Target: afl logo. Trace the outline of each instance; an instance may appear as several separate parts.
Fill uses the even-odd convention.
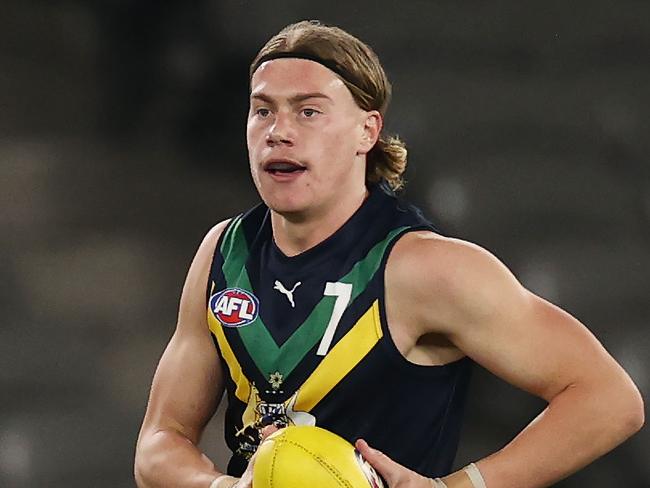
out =
[[[212,296],[210,300],[210,308],[216,318],[226,327],[239,327],[247,325],[254,321],[258,315],[259,301],[253,294],[245,290],[237,288],[229,288],[221,292]]]

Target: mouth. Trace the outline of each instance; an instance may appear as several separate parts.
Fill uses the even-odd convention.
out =
[[[306,167],[294,161],[287,159],[271,159],[263,164],[263,170],[275,176],[300,174],[306,171]]]

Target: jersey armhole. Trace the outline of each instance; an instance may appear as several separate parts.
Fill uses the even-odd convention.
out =
[[[220,254],[221,248],[224,241],[228,235],[236,221],[240,219],[243,214],[240,214],[230,219],[224,228],[216,242],[215,249],[213,250],[212,257],[210,264],[210,268],[206,285],[206,310],[209,305],[209,301],[215,280],[213,278],[221,273],[221,266],[223,258]]]
[[[206,317],[207,317],[211,295],[217,281],[215,277],[222,274],[221,266],[224,258],[220,255],[221,248],[224,241],[227,237],[235,222],[241,218],[242,214],[240,214],[232,218],[231,218],[222,231],[218,239],[217,239],[210,263],[210,267],[206,284],[206,294],[205,307]],[[226,365],[215,335],[210,329],[208,324],[206,323],[208,330],[216,351],[220,360],[224,366]]]
[[[411,362],[399,351],[393,339],[389,329],[386,311],[385,276],[387,262],[393,248],[402,237],[408,233],[422,231],[437,232],[433,226],[421,225],[406,228],[394,237],[387,247],[384,254],[379,271],[378,284],[381,291],[379,302],[379,316],[383,339],[379,344],[384,350],[387,356],[394,362],[397,367],[402,369],[406,373],[424,376],[436,376],[453,374],[459,365],[469,360],[466,356],[442,365],[422,365]]]

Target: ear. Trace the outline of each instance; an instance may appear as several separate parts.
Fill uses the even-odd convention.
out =
[[[383,125],[383,119],[380,113],[375,110],[364,112],[363,127],[363,133],[357,152],[358,155],[366,154],[373,148],[377,141],[381,132]]]

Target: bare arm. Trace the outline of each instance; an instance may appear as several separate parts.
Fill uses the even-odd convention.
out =
[[[644,422],[643,403],[637,388],[625,372],[586,328],[572,316],[523,288],[506,267],[485,250],[466,242],[430,236],[410,236],[397,246],[397,270],[392,283],[400,285],[399,300],[409,300],[404,309],[414,311],[405,323],[409,333],[419,337],[428,334],[443,334],[461,351],[506,381],[547,401],[549,406],[503,449],[477,462],[488,488],[544,487],[566,477],[615,447],[639,429]],[[449,488],[472,487],[469,479],[462,471],[443,478]],[[400,481],[390,486],[408,486]]]
[[[504,266],[484,250],[457,243],[462,248],[469,281],[464,278],[459,282],[457,309],[449,336],[458,347],[488,369],[507,381],[549,402],[549,406],[511,442],[501,450],[478,463],[488,486],[511,487],[523,486],[536,487],[547,486],[571,474],[617,446],[640,428],[644,420],[642,399],[631,379],[586,327],[566,312],[524,289]]]
[[[135,459],[135,476],[139,488],[177,487],[190,488],[207,488],[220,473],[213,464],[197,447],[203,429],[216,410],[223,391],[223,373],[206,322],[205,296],[210,263],[219,236],[225,226],[225,222],[218,225],[209,232],[199,248],[188,273],[181,298],[177,327],[160,361],[153,380],[148,406],[138,440]]]

